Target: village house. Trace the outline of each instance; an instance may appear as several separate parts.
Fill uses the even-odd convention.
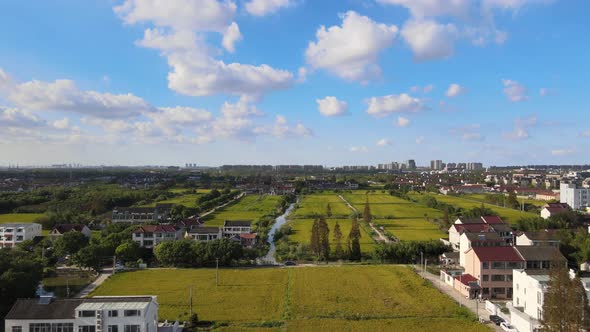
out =
[[[481,246],[486,247],[505,246],[509,245],[500,235],[494,232],[463,232],[460,237],[459,258],[459,263],[461,266],[465,266],[465,254],[467,250],[473,247]]]
[[[223,230],[223,235],[228,238],[237,237],[241,234],[247,234],[251,233],[252,229],[252,221],[248,220],[225,220]]]
[[[169,221],[173,204],[156,204],[156,207],[116,207],[112,213],[112,219],[113,223],[143,223],[164,222]]]
[[[255,233],[243,233],[239,235],[240,243],[243,247],[247,247],[248,248],[252,247],[256,244],[257,234]]]
[[[101,297],[70,299],[54,299],[50,297],[43,297],[36,299],[18,299],[5,318],[5,331],[12,332],[98,332],[102,331],[115,332],[158,332],[158,304],[155,296],[115,296],[113,297]]]
[[[31,240],[42,235],[42,225],[35,223],[7,223],[5,224],[0,224],[0,248],[10,248],[14,247],[20,243],[24,241]]]
[[[557,234],[557,230],[542,230],[540,231],[533,231],[521,232],[516,235],[516,246],[551,246],[558,247],[560,243]]]
[[[561,253],[557,247],[553,246],[517,246],[516,249],[524,260],[526,261],[525,268],[529,270],[540,269],[549,269],[552,262],[559,262],[564,264],[568,263],[566,259]]]
[[[63,236],[65,233],[70,232],[77,232],[81,233],[88,238],[90,238],[92,234],[91,230],[85,225],[81,224],[56,224],[52,230],[49,234],[52,237],[56,237]]]
[[[182,229],[172,225],[143,225],[134,230],[132,234],[132,240],[138,243],[141,247],[148,248],[154,248],[160,243],[166,241],[172,241],[177,240],[182,238],[183,231]]]
[[[470,298],[475,298],[481,289],[478,283],[478,279],[469,274],[463,274],[454,277],[453,288],[457,291],[459,291],[461,295]]]
[[[184,238],[191,239],[197,241],[201,241],[206,242],[221,239],[222,237],[222,229],[219,227],[210,227],[196,226],[192,226],[186,230]]]
[[[547,289],[547,285],[549,281],[548,270],[532,270],[518,269],[513,271],[513,286],[514,292],[512,305],[508,306],[510,313],[511,322],[520,332],[532,332],[541,327],[542,310],[544,295]]]
[[[455,222],[449,229],[449,242],[455,251],[461,251],[461,235],[464,233],[495,233],[507,244],[512,244],[512,229],[508,225],[504,223],[500,217],[494,216],[484,216],[479,218],[458,218]]]
[[[547,203],[543,208],[540,213],[540,215],[543,219],[547,219],[558,214],[563,213],[570,211],[570,210],[569,206],[565,203]]]

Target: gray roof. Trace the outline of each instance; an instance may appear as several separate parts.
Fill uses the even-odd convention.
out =
[[[219,227],[200,227],[196,226],[198,227],[191,227],[188,233],[193,234],[215,234],[219,233],[220,229]]]
[[[252,223],[252,221],[250,220],[226,220],[224,223],[224,227],[250,227]]]
[[[551,261],[556,259],[565,261],[566,260],[557,247],[551,246],[517,246],[515,247],[522,257],[527,261]]]

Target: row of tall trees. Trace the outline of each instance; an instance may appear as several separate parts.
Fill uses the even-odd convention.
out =
[[[344,237],[339,222],[336,220],[333,231],[333,253],[331,252],[330,243],[330,230],[327,222],[324,216],[319,216],[314,219],[310,241],[310,249],[312,253],[317,260],[326,261],[331,258],[338,259],[361,260],[361,254],[360,241],[361,235],[360,226],[356,216],[353,217],[351,229],[347,237],[345,248],[343,243]]]

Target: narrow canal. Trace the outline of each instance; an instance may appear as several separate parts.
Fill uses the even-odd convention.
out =
[[[265,256],[258,258],[258,265],[279,265],[274,256],[276,250],[276,246],[274,242],[274,235],[277,230],[283,225],[287,222],[287,217],[294,208],[298,201],[291,204],[283,214],[275,219],[275,222],[271,229],[270,229],[267,242],[269,243],[270,247],[268,252]]]

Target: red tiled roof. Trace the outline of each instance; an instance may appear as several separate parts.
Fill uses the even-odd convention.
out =
[[[241,237],[239,238],[248,239],[255,239],[257,235],[258,234],[253,233],[245,234],[247,233],[243,233],[239,235]]]
[[[559,207],[555,206],[557,207],[548,207],[544,208],[547,209],[550,213],[551,214],[557,214],[565,212],[567,212],[569,208]]]
[[[500,246],[498,247],[473,247],[466,252],[473,250],[474,254],[478,257],[481,262],[492,262],[496,261],[513,262],[520,262],[525,261],[515,249],[514,247],[508,246]]]
[[[139,227],[132,232],[135,233],[173,233],[177,231],[176,227],[172,225],[145,225]]]
[[[561,208],[568,209],[569,207],[570,206],[566,203],[549,203],[545,205],[547,206],[545,207],[550,208]]]
[[[482,216],[481,218],[485,223],[490,224],[495,224],[504,223],[502,219],[498,216]]]
[[[75,231],[80,232],[84,229],[85,225],[79,224],[58,224],[52,229],[57,231],[61,234],[66,233],[64,232]]]
[[[467,232],[474,233],[482,232],[486,232],[490,230],[490,226],[487,224],[482,223],[480,224],[469,224],[455,225],[456,228],[459,233]]]
[[[456,276],[455,275],[455,279],[467,286],[469,286],[469,283],[472,282],[476,282],[479,280],[473,276],[469,274],[462,274],[464,275]]]

